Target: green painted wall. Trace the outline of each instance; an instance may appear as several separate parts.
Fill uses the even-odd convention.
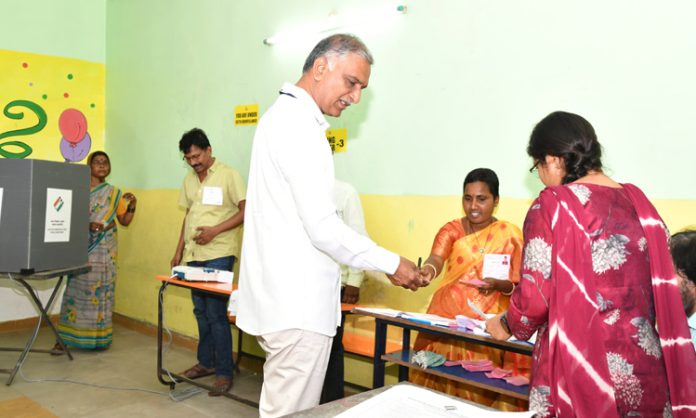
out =
[[[696,165],[691,164],[692,139],[691,116],[696,89],[692,79],[696,71],[696,3],[675,0],[661,5],[648,0],[608,2],[505,1],[415,0],[406,3],[409,11],[391,24],[346,28],[363,37],[376,58],[372,79],[362,104],[346,112],[344,118],[332,121],[334,127],[349,127],[349,152],[337,158],[337,176],[352,181],[361,193],[389,195],[456,195],[466,171],[479,166],[490,166],[500,173],[503,195],[522,198],[536,195],[541,185],[526,171],[531,164],[525,153],[526,140],[535,122],[557,108],[578,112],[594,123],[605,149],[607,168],[618,180],[635,182],[656,198],[696,198],[696,191],[678,180],[696,175]],[[344,14],[392,3],[381,0],[304,0],[249,2],[213,0],[116,0],[107,2],[107,49],[108,150],[128,158],[128,170],[118,170],[114,177],[121,185],[150,188],[178,188],[186,167],[180,161],[176,144],[182,132],[195,125],[204,128],[212,138],[216,154],[246,175],[253,127],[233,127],[232,110],[236,104],[260,103],[262,113],[273,101],[282,81],[297,81],[304,58],[315,41],[282,47],[262,45],[262,39],[281,30],[306,24],[334,13]]]
[[[594,124],[605,147],[605,163],[618,180],[636,182],[652,197],[671,228],[677,229],[692,223],[696,192],[684,184],[694,176],[691,116],[695,95],[696,4],[683,0],[657,4],[647,0],[606,2],[598,0],[579,2],[532,1],[414,0],[406,3],[409,12],[393,21],[345,29],[364,38],[377,60],[362,103],[331,124],[349,129],[349,152],[336,157],[337,176],[352,182],[362,194],[369,233],[380,243],[411,258],[427,255],[436,228],[461,214],[458,204],[462,178],[473,167],[488,166],[500,173],[503,201],[499,216],[520,224],[529,201],[542,186],[527,170],[530,163],[523,150],[534,123],[550,111],[561,109],[580,112]],[[156,275],[166,272],[183,214],[176,206],[177,190],[187,169],[176,148],[182,132],[194,126],[204,128],[212,139],[216,155],[246,176],[254,127],[233,127],[232,111],[236,104],[259,103],[262,112],[273,102],[282,81],[297,81],[303,61],[316,40],[268,48],[261,40],[280,31],[309,25],[334,13],[343,15],[392,3],[382,0],[266,0],[258,3],[227,0],[0,0],[0,48],[106,62],[106,146],[115,166],[110,181],[139,195],[138,215],[131,226],[120,231],[117,312],[152,323],[156,321]],[[414,293],[395,288],[376,276],[366,282],[363,302],[403,309],[424,309],[434,286]],[[196,335],[188,292],[170,289],[166,321],[175,331]],[[369,371],[359,381],[369,381]]]
[[[105,47],[106,23],[106,0],[0,0],[0,49],[28,52],[75,58],[104,64],[106,58]]]

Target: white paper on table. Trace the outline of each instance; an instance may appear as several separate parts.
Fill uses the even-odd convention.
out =
[[[485,320],[476,319],[461,314],[456,316],[456,320],[458,327],[468,329],[475,333],[476,329],[485,331]]]
[[[399,311],[394,309],[386,308],[359,307],[355,307],[355,311],[360,312],[360,311],[368,313],[377,314],[396,318],[401,314],[403,314],[403,311]]]
[[[463,315],[457,315],[457,322],[461,323],[460,326],[468,322],[476,326],[470,331],[477,335],[491,336],[485,329],[485,320],[478,320],[473,318],[469,318]],[[495,316],[497,314],[486,314],[482,311],[469,299],[467,299],[467,303],[471,309],[475,311],[479,315],[487,319]],[[526,341],[520,340],[515,339],[514,336],[509,336],[508,341],[516,342],[527,343],[534,345],[536,341],[537,331]]]
[[[525,418],[532,418],[535,412],[511,412],[491,411],[475,405],[439,394],[421,387],[410,385],[397,385],[359,404],[336,416],[342,418],[401,418],[408,417],[431,418],[445,417],[474,418],[510,418],[514,417]]]
[[[426,323],[432,325],[447,326],[456,324],[456,319],[448,318],[433,314],[424,313],[402,312],[398,317],[411,320],[417,322]]]
[[[423,313],[410,312],[400,311],[388,308],[355,307],[355,311],[382,315],[394,318],[401,318],[432,325],[448,326],[455,323],[455,320],[451,318],[446,318],[438,315]]]
[[[501,280],[509,280],[509,275],[511,259],[509,254],[485,254],[484,259],[482,276],[485,278],[491,278]]]

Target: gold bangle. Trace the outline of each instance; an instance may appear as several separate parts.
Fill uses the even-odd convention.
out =
[[[500,292],[502,295],[509,296],[513,293],[516,287],[515,283],[514,282],[510,282],[512,283],[512,288],[509,293]]]
[[[425,266],[432,268],[432,269],[434,273],[433,278],[437,277],[438,275],[437,269],[436,268],[433,264],[429,263],[425,263],[423,266],[423,267],[427,267]]]

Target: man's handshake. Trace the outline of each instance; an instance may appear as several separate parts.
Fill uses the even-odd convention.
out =
[[[414,291],[421,287],[427,286],[430,282],[430,278],[422,274],[418,267],[411,261],[403,257],[401,257],[399,265],[396,271],[393,275],[387,275],[390,281],[395,285]]]

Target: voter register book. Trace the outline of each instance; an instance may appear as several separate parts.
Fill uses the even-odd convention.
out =
[[[181,266],[177,266],[172,269],[172,276],[176,277],[177,279],[194,282],[209,282],[232,283],[233,281],[234,273],[233,272],[203,267]]]
[[[400,311],[388,308],[355,307],[354,311],[359,312],[372,313],[391,317],[407,319],[412,321],[431,325],[447,327],[450,326],[456,326],[456,320],[452,318],[447,318],[433,314],[409,312]]]

